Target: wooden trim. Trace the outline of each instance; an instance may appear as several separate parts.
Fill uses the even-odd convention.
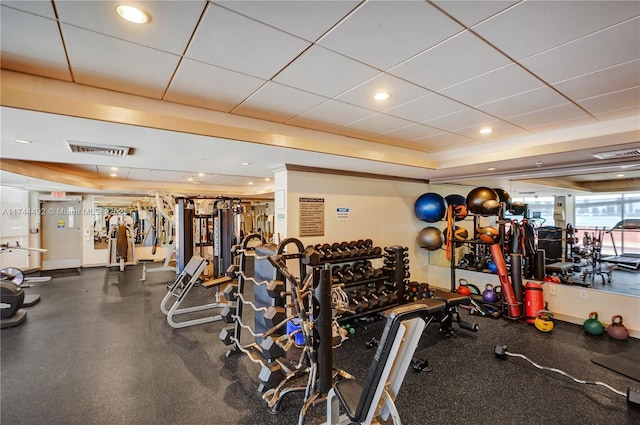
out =
[[[416,183],[428,184],[431,182],[427,179],[423,179],[407,177],[389,175],[343,170],[304,166],[292,164],[285,164],[285,169],[289,171],[307,172],[310,173],[323,174],[338,175],[352,177],[369,178],[373,179],[397,181]]]

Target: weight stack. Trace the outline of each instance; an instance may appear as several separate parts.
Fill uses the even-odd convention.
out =
[[[270,244],[255,247],[254,276],[256,282],[270,281],[278,279],[284,280],[278,271],[269,261],[266,257],[277,254],[277,245]],[[254,285],[254,303],[256,307],[283,306],[284,304],[282,300],[273,298],[268,294],[266,284],[264,285]],[[255,326],[254,324],[255,333],[259,334],[265,332],[270,328],[265,324],[264,317],[264,311],[255,311]],[[264,338],[256,336],[256,343],[260,344]],[[274,337],[282,335],[282,330],[273,334]]]

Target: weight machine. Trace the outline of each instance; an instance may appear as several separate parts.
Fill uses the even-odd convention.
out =
[[[181,272],[194,254],[210,260],[213,270],[205,274],[217,277],[222,276],[233,264],[232,247],[242,241],[241,223],[243,208],[240,199],[220,196],[215,198],[197,197],[178,197],[175,211],[176,225],[175,247],[176,253],[176,272]]]

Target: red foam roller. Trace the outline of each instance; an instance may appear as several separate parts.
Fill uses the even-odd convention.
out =
[[[508,275],[506,266],[500,245],[498,244],[490,244],[490,250],[495,266],[496,264],[497,273],[505,300],[509,306],[509,315],[514,318],[519,318],[521,315],[521,310],[519,305],[516,305],[517,301],[511,284]]]

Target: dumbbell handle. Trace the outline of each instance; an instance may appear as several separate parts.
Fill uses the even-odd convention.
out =
[[[479,329],[479,325],[476,323],[472,323],[464,321],[461,321],[457,324],[463,329],[465,329],[473,332],[477,332]]]

